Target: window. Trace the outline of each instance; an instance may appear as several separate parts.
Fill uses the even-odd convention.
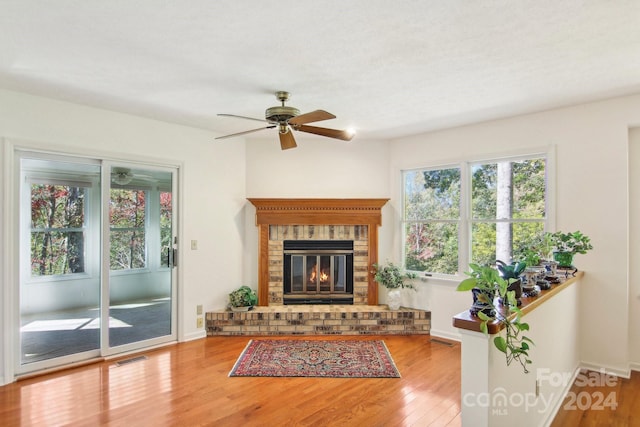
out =
[[[170,263],[171,259],[169,253],[172,247],[171,236],[172,238],[172,231],[171,227],[172,221],[172,193],[162,191],[159,193],[160,201],[160,238],[161,242],[160,265],[170,267]]]
[[[466,269],[466,263],[491,264],[497,259],[508,262],[525,248],[526,243],[545,230],[546,216],[546,158],[541,156],[527,158],[507,159],[492,162],[464,163],[455,166],[407,171],[403,171],[404,199],[403,226],[405,267],[409,270],[450,275]]]
[[[404,174],[405,195],[404,202],[405,267],[410,270],[455,274],[458,270],[458,237],[460,225],[460,191],[461,175],[459,166],[454,168],[409,171]]]
[[[125,270],[146,268],[146,248],[145,231],[146,209],[146,191],[137,189],[111,189],[109,210],[110,218],[110,270]]]
[[[31,216],[30,244],[31,276],[49,276],[81,273],[85,272],[85,202],[88,188],[80,186],[31,183],[30,188]]]
[[[497,259],[509,263],[514,255],[523,251],[527,242],[531,241],[534,237],[544,231],[545,224],[546,175],[545,170],[546,162],[541,158],[514,161],[504,161],[471,165],[472,192],[471,213],[471,261],[480,264],[492,264]]]

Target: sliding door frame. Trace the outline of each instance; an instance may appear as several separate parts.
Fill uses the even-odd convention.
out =
[[[171,330],[169,335],[162,336],[139,342],[139,341],[114,347],[110,346],[110,329],[109,324],[111,300],[110,296],[111,284],[111,271],[108,267],[110,263],[110,233],[109,206],[111,183],[111,171],[113,167],[122,167],[130,169],[139,169],[152,170],[171,173],[172,177],[171,188],[172,194],[179,194],[177,188],[178,174],[179,168],[121,161],[106,160],[102,161],[102,227],[101,232],[102,252],[102,266],[108,268],[101,268],[101,319],[107,319],[102,321],[101,336],[101,352],[103,356],[108,356],[166,344],[177,340],[177,270],[177,265],[172,264],[169,272],[171,276]],[[177,249],[177,204],[172,202],[172,235],[171,240],[173,249]],[[154,254],[147,250],[147,262],[151,262],[151,256],[156,256],[160,253]],[[109,286],[105,286],[108,282]]]
[[[120,153],[97,151],[75,146],[64,146],[14,138],[2,138],[1,162],[3,167],[0,198],[2,227],[0,229],[0,272],[2,302],[0,306],[2,323],[0,330],[1,351],[0,386],[15,381],[20,374],[20,261],[20,161],[22,152],[66,157],[69,158],[98,160],[103,163],[134,164],[138,167],[148,168],[175,169],[172,192],[175,201],[173,205],[174,242],[180,242],[183,234],[182,214],[183,186],[183,163],[174,159],[167,159],[138,155],[126,154],[126,158]],[[172,343],[183,339],[181,314],[183,269],[173,268],[172,273]],[[103,342],[99,359],[115,355],[106,350]],[[163,343],[155,345],[151,344],[147,349],[167,344]],[[123,355],[127,349],[120,349]],[[105,167],[103,167],[103,180]]]

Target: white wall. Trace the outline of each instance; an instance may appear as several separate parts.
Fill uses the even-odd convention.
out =
[[[140,157],[181,164],[182,216],[179,220],[184,244],[181,253],[181,304],[179,308],[181,335],[190,338],[202,333],[195,328],[195,306],[203,303],[206,310],[224,307],[227,293],[241,283],[257,284],[257,232],[254,221],[254,210],[245,197],[327,197],[331,198],[392,197],[383,210],[383,225],[380,229],[380,259],[399,260],[400,169],[495,155],[554,146],[557,161],[556,228],[567,231],[580,230],[591,236],[595,250],[576,258],[577,266],[586,271],[580,295],[581,355],[582,361],[624,372],[630,360],[640,363],[640,349],[628,344],[640,341],[638,327],[630,327],[629,307],[639,308],[637,299],[629,302],[628,251],[628,165],[629,127],[640,125],[640,96],[632,96],[447,130],[388,142],[355,140],[350,143],[318,137],[299,138],[299,148],[281,152],[276,135],[246,144],[240,139],[214,143],[212,132],[12,92],[0,90],[0,136],[14,140],[28,140],[45,147],[74,151],[98,152],[115,159]],[[406,296],[415,307],[432,309],[434,335],[455,336],[458,332],[451,325],[451,316],[468,308],[470,296],[454,292],[456,282],[420,281],[418,293]],[[188,241],[198,240],[198,251],[190,251]],[[1,283],[4,292],[11,284]],[[1,330],[6,334],[8,326],[3,324]],[[6,322],[6,312],[0,316]]]
[[[186,339],[204,336],[204,329],[196,329],[196,304],[203,304],[205,310],[219,309],[225,305],[226,295],[242,281],[243,267],[245,184],[245,145],[241,139],[229,144],[214,142],[215,135],[211,132],[73,104],[8,91],[0,90],[0,136],[10,141],[49,150],[95,154],[114,159],[142,159],[180,166],[181,216],[178,220],[183,244],[180,253],[180,305],[178,309],[180,338]],[[0,313],[3,323],[4,343],[10,342],[6,338],[10,325],[6,324],[8,313]],[[198,251],[191,251],[187,242],[198,239]],[[1,283],[5,297],[12,283]],[[3,246],[11,247],[16,243],[3,240]],[[6,366],[5,361],[0,353],[0,366]],[[4,354],[12,353],[11,349],[5,349]]]
[[[581,230],[592,238],[594,250],[585,255],[578,255],[575,260],[578,267],[586,271],[582,286],[580,305],[580,353],[584,363],[608,368],[615,372],[628,373],[629,341],[640,341],[637,328],[629,329],[630,319],[628,309],[628,221],[629,205],[627,201],[628,127],[640,124],[640,95],[615,99],[489,122],[396,140],[390,146],[392,177],[404,168],[435,165],[463,159],[480,159],[507,152],[520,153],[552,145],[556,155],[556,181],[550,184],[556,188],[556,229],[567,231]],[[428,280],[441,288],[437,300],[431,300],[431,309],[441,311],[443,321],[468,308],[468,303],[462,305],[455,291],[456,282],[447,284],[434,280]],[[452,333],[456,333],[449,320],[448,324],[433,322],[436,329],[446,328]],[[397,203],[400,189],[397,185],[392,199]]]
[[[369,141],[356,138],[350,142],[295,133],[298,144],[297,148],[284,151],[280,149],[277,133],[273,132],[268,139],[247,142],[246,191],[248,198],[390,198],[390,184],[388,178],[388,143],[383,141]],[[257,288],[257,241],[258,237],[255,222],[255,208],[247,201],[245,221],[246,230],[245,253],[246,258],[245,273],[252,287]],[[389,205],[382,208],[383,225],[379,228],[380,256],[384,259],[390,251],[393,230],[389,223]]]

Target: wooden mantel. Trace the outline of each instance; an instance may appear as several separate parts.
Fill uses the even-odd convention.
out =
[[[319,199],[263,198],[247,198],[256,207],[256,224],[259,228],[258,247],[259,251],[258,286],[259,306],[268,305],[268,292],[269,272],[268,255],[269,225],[368,225],[369,255],[369,266],[377,262],[378,248],[378,228],[381,224],[381,208],[388,202],[389,198],[379,199]],[[373,279],[373,274],[370,273],[368,283],[368,305],[377,305],[378,301],[377,285]]]
[[[273,225],[283,225],[288,224],[297,225],[381,225],[381,209],[390,199],[282,199],[274,198],[262,199],[250,198],[248,199],[256,208],[256,225],[266,224]]]

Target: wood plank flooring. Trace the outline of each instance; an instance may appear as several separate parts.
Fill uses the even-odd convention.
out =
[[[116,359],[22,380],[0,388],[0,426],[16,426],[213,426],[460,426],[460,345],[422,335],[408,336],[390,336],[342,337],[336,339],[380,339],[384,340],[403,378],[357,379],[319,378],[262,378],[228,377],[229,372],[250,338],[246,337],[212,337],[142,353],[148,359],[116,366]],[[633,372],[630,379],[617,379],[615,387],[573,387],[572,392],[577,396],[586,391],[593,401],[596,392],[615,392],[617,405],[615,410],[604,406],[603,410],[579,407],[585,400],[564,406],[554,420],[552,427],[595,426],[640,426],[640,372]],[[333,339],[329,337],[301,337],[297,339]]]
[[[460,426],[460,343],[448,345],[433,341],[428,335],[390,336],[342,337],[334,339],[380,339],[384,340],[403,378],[355,379],[325,378],[264,378],[228,377],[229,372],[250,338],[246,337],[214,337],[175,345],[144,353],[148,359],[118,366],[112,360],[23,380],[0,388],[0,423],[4,426],[94,426],[99,425],[128,426],[320,426]],[[305,337],[299,339],[333,339],[328,337]]]
[[[582,426],[594,426],[636,427],[640,426],[640,372],[632,371],[630,379],[610,377],[612,382],[607,384],[606,380],[601,380],[599,373],[591,377],[587,375],[581,379],[576,381],[565,399],[561,408],[556,415],[551,427]]]

